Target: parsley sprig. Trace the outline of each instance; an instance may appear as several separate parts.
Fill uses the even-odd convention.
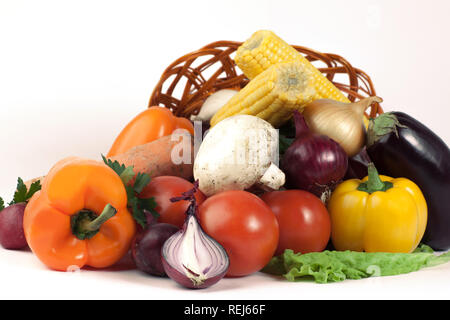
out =
[[[145,173],[140,173],[135,174],[133,165],[127,167],[117,161],[113,161],[102,155],[103,162],[115,171],[119,176],[123,182],[127,193],[127,206],[132,212],[132,216],[141,227],[146,228],[147,224],[147,220],[145,210],[152,214],[156,218],[160,217],[158,213],[155,209],[157,205],[153,197],[147,198],[139,198],[138,196],[146,186],[147,186],[151,179],[149,175]],[[135,176],[135,180],[132,184],[131,182]]]
[[[10,205],[23,202],[27,202],[37,191],[41,190],[41,185],[39,180],[36,181],[31,184],[29,189],[28,190],[22,179],[19,176],[15,194],[14,194],[13,200],[8,204]]]
[[[8,206],[15,204],[24,202],[28,202],[28,201],[37,191],[41,190],[41,185],[39,180],[36,181],[31,184],[29,188],[27,188],[22,178],[19,177],[18,180],[15,193],[14,192],[13,200],[7,204],[10,205]],[[0,200],[0,211],[4,209],[5,205],[4,201],[1,197]]]

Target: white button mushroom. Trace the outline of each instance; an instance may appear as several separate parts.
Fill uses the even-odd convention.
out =
[[[278,167],[278,132],[270,123],[258,117],[249,115],[236,115],[223,120],[211,129],[200,146],[194,162],[194,178],[199,181],[199,189],[208,196],[227,190],[244,190],[256,185],[262,185],[264,189],[277,190],[285,183],[285,175]]]

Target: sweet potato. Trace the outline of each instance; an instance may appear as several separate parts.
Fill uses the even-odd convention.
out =
[[[110,160],[118,162],[127,166],[134,166],[135,173],[147,173],[150,177],[163,176],[177,176],[188,180],[192,178],[193,174],[193,164],[194,152],[193,137],[187,133],[183,133],[179,135],[171,135],[163,137],[149,143],[137,146],[124,153],[109,158]]]
[[[183,133],[179,135],[171,135],[165,136],[149,143],[137,146],[124,153],[108,158],[113,161],[117,161],[126,166],[134,166],[134,173],[147,173],[150,177],[163,176],[177,176],[189,180],[193,177],[194,144],[192,136],[188,133]],[[42,185],[45,176],[41,176],[24,182],[28,189],[34,181],[40,180]]]

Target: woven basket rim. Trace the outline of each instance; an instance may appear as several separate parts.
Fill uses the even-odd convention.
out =
[[[197,50],[188,53],[175,60],[164,70],[149,99],[148,107],[158,105],[168,108],[173,111],[175,115],[187,117],[198,113],[205,99],[217,90],[228,88],[241,89],[250,81],[236,65],[231,56],[243,42],[224,40],[220,40],[208,44]],[[335,86],[345,94],[351,102],[370,96],[376,96],[375,87],[369,75],[362,70],[354,67],[346,59],[339,55],[331,53],[324,53],[300,45],[291,45],[312,63],[319,62],[325,65],[325,67],[317,67]],[[370,113],[365,113],[369,119],[383,113],[383,109],[377,102],[370,107]],[[211,66],[217,66],[217,71],[208,77],[203,76]],[[346,75],[347,83],[335,80],[337,75]],[[177,88],[183,94],[178,98],[173,96]],[[210,57],[195,66],[196,61]],[[163,91],[164,86],[168,88]],[[184,85],[181,80],[185,81]]]

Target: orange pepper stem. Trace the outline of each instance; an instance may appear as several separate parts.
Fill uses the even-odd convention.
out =
[[[357,190],[366,192],[370,194],[371,194],[378,191],[383,191],[383,192],[393,187],[393,183],[386,181],[382,181],[379,176],[378,172],[374,164],[373,163],[369,163],[368,168],[368,179],[367,181],[362,183],[358,186]]]
[[[71,217],[71,226],[72,232],[77,238],[81,240],[90,239],[97,234],[100,228],[103,224],[117,213],[117,211],[114,207],[109,204],[107,204],[101,214],[97,216],[94,212],[85,209],[81,210]]]

